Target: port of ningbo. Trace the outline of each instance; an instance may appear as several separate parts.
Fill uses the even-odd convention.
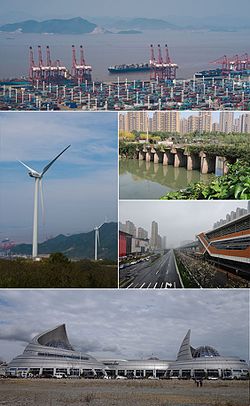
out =
[[[0,81],[0,110],[172,110],[248,110],[250,105],[250,56],[246,53],[230,57],[225,55],[212,62],[213,68],[194,73],[192,78],[182,79],[177,78],[178,64],[171,59],[167,44],[163,53],[159,43],[156,51],[155,46],[150,44],[150,62],[110,66],[108,70],[118,74],[134,71],[149,71],[148,79],[141,80],[122,79],[118,76],[113,80],[100,82],[92,80],[92,66],[88,64],[85,59],[83,45],[80,46],[80,53],[78,59],[76,47],[72,44],[72,62],[71,69],[67,68],[58,58],[55,62],[51,59],[50,47],[46,46],[46,58],[43,57],[42,47],[38,45],[36,62],[33,49],[29,47],[29,71],[26,77],[4,80]]]

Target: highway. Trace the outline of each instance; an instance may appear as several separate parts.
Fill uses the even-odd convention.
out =
[[[123,287],[130,288],[144,288],[142,289],[151,288],[182,288],[181,283],[176,269],[173,250],[170,251],[155,260],[151,260],[150,262],[145,262],[139,263],[129,267],[129,279],[128,283]]]

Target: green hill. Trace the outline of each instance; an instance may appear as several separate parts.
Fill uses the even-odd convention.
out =
[[[66,236],[61,234],[38,245],[38,250],[39,254],[48,254],[56,252],[60,252],[66,255],[70,258],[79,259],[87,258],[92,259],[94,258],[94,231],[86,233],[75,234],[70,236]],[[112,222],[103,224],[99,231],[100,235],[100,245],[98,249],[98,258],[117,260],[117,223]],[[32,251],[32,244],[19,244],[11,250],[12,254],[27,255],[31,255]]]
[[[7,24],[0,26],[0,31],[10,32],[19,31],[26,33],[43,33],[66,34],[80,34],[89,33],[93,31],[97,26],[97,25],[86,20],[80,17],[69,19],[53,19],[39,22],[34,20],[29,20],[18,23]]]

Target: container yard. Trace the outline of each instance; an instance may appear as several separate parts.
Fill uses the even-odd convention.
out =
[[[218,68],[194,73],[192,78],[186,79],[176,79],[178,66],[170,57],[167,44],[163,55],[160,45],[158,43],[156,58],[154,46],[150,44],[149,76],[148,80],[120,80],[118,75],[115,80],[107,82],[94,82],[91,76],[92,66],[87,64],[84,57],[83,45],[80,46],[80,55],[78,63],[76,48],[72,44],[72,68],[67,68],[60,60],[52,61],[49,45],[46,49],[46,58],[43,58],[42,49],[38,45],[37,56],[37,61],[35,61],[33,50],[30,46],[29,61],[29,72],[27,78],[0,81],[0,110],[7,110],[135,110],[250,110],[250,59],[248,54],[231,57],[224,56],[212,62]],[[138,63],[139,67],[144,65]]]

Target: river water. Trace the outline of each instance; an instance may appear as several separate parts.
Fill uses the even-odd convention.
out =
[[[201,181],[207,182],[214,176],[210,174],[201,174],[198,170],[188,171],[184,167],[175,168],[171,165],[166,166],[161,164],[156,164],[152,162],[141,161],[132,159],[121,159],[119,163],[120,168],[119,187],[120,199],[157,199],[159,198],[168,192],[175,191],[186,188],[189,183]]]
[[[93,66],[93,79],[103,81],[117,79],[114,75],[108,73],[107,67],[114,64],[149,62],[149,44],[154,44],[156,49],[158,42],[163,46],[168,43],[170,55],[179,66],[177,78],[189,78],[196,71],[213,67],[209,63],[225,54],[229,55],[240,54],[246,52],[250,53],[249,42],[249,31],[233,32],[221,32],[173,30],[152,30],[137,34],[124,35],[114,34],[100,34],[66,35],[8,33],[0,32],[0,79],[10,77],[17,77],[28,74],[29,56],[29,46],[33,46],[35,53],[35,60],[37,60],[37,44],[42,46],[45,53],[45,46],[50,45],[52,60],[60,59],[66,67],[71,68],[71,45],[73,44],[77,47],[82,44],[85,50],[86,62]],[[149,78],[149,73],[120,74],[121,79],[141,79],[145,80]],[[77,50],[79,59],[79,48]]]

